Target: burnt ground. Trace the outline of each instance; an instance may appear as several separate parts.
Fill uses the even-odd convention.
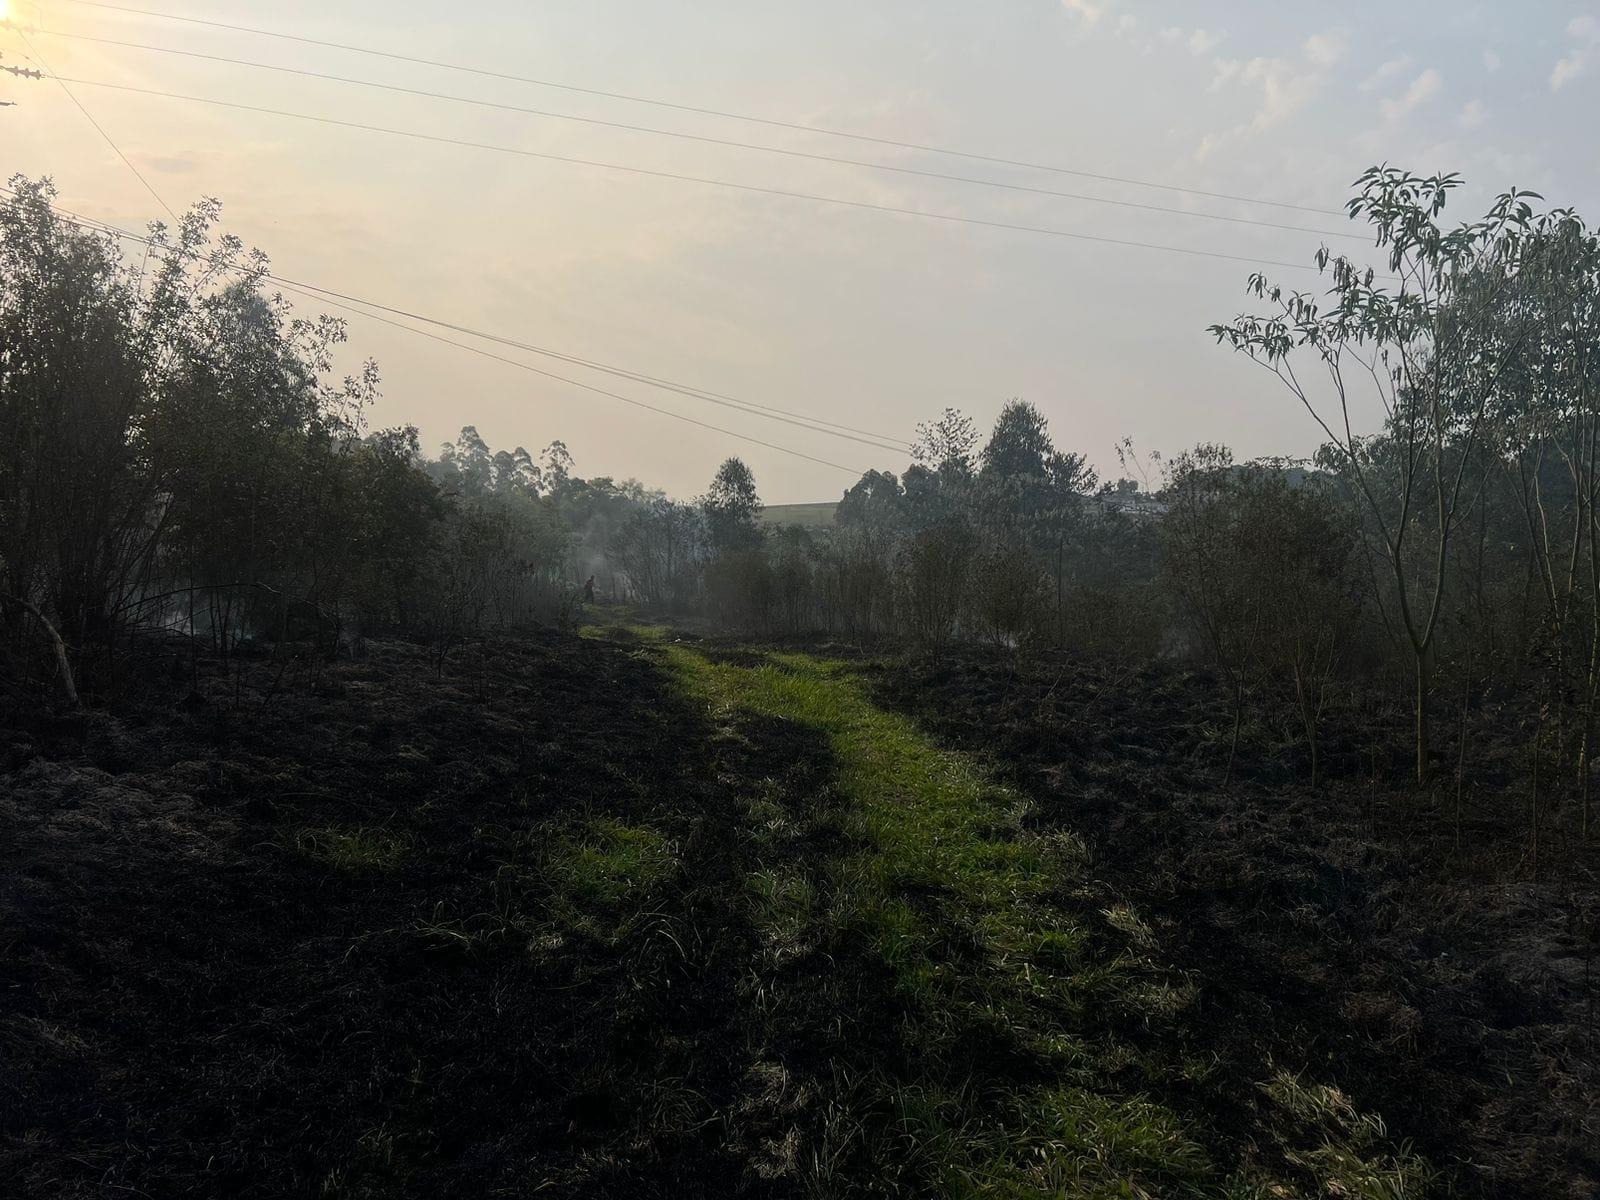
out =
[[[743,1082],[731,989],[750,944],[718,895],[732,874],[727,789],[710,769],[719,738],[669,690],[662,673],[624,648],[549,632],[457,654],[437,678],[422,650],[396,643],[270,695],[272,671],[261,663],[238,694],[213,663],[196,690],[176,679],[107,711],[71,718],[7,712],[0,805],[0,1192],[8,1196],[524,1195],[533,1192],[678,1196],[731,1193],[741,1175],[706,1116],[734,1105]],[[646,806],[682,867],[657,882],[665,917],[601,929],[549,919],[548,840],[567,817],[629,822]]]
[[[1330,779],[1314,790],[1285,720],[1273,721],[1271,701],[1255,703],[1232,783],[1222,783],[1232,714],[1225,688],[1203,674],[1165,666],[1133,670],[1058,661],[1023,666],[969,653],[943,662],[889,664],[874,671],[879,701],[913,715],[950,746],[975,753],[1036,801],[1036,822],[1069,826],[1091,841],[1097,878],[1135,904],[1155,928],[1163,951],[1199,983],[1201,1021],[1232,1060],[1300,1064],[1341,1088],[1447,1171],[1462,1195],[1532,1198],[1600,1197],[1600,1042],[1596,1031],[1600,938],[1600,855],[1571,836],[1572,805],[1546,807],[1539,856],[1530,854],[1528,739],[1505,714],[1479,713],[1471,729],[1464,811],[1457,840],[1453,771],[1430,793],[1405,783],[1404,716],[1393,715],[1394,741],[1373,742],[1369,722],[1335,712],[1325,736]]]
[[[692,704],[646,646],[539,631],[457,652],[437,672],[424,649],[376,642],[368,658],[317,670],[248,663],[240,680],[153,647],[130,674],[139,689],[78,716],[0,700],[0,1196],[657,1196],[929,1193],[927,1169],[896,1140],[904,1112],[861,1104],[873,1080],[922,1087],[915,1013],[855,935],[803,930],[791,945],[750,924],[751,873],[804,869],[840,852],[838,768],[829,745],[805,724]],[[1389,781],[1380,748],[1333,722],[1329,786],[1312,791],[1280,730],[1249,731],[1234,785],[1219,785],[1228,705],[1203,675],[1055,663],[1020,669],[975,655],[937,666],[857,660],[882,704],[908,712],[951,746],[974,752],[1033,798],[1035,825],[1071,827],[1093,844],[1098,907],[1125,897],[1155,931],[1162,955],[1199,986],[1180,1030],[1120,1018],[1114,1034],[1150,1064],[1129,1081],[1185,1116],[1219,1167],[1261,1165],[1309,1180],[1292,1156],[1317,1144],[1265,1123],[1260,1084],[1281,1069],[1340,1086],[1475,1196],[1597,1196],[1594,858],[1547,834],[1537,881],[1522,850],[1513,737],[1480,755],[1460,853],[1438,801]],[[1009,1084],[1026,1076],[974,1028],[955,1030],[952,1069]],[[757,814],[783,813],[801,836],[758,844]],[[1168,1078],[1163,1062],[1217,1062],[1204,1081]],[[759,649],[727,647],[750,667],[765,661]]]

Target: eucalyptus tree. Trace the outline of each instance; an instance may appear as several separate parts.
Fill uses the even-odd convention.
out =
[[[915,531],[971,520],[976,478],[975,448],[979,439],[975,424],[957,409],[947,407],[937,419],[918,424],[911,450],[912,462],[900,480],[904,495],[903,510],[909,530]]]
[[[1416,778],[1426,779],[1429,761],[1428,705],[1437,635],[1445,614],[1450,542],[1480,480],[1468,476],[1493,434],[1494,401],[1507,363],[1526,337],[1525,323],[1513,313],[1510,328],[1499,296],[1516,275],[1533,222],[1532,193],[1507,191],[1482,218],[1449,229],[1440,221],[1450,195],[1461,183],[1455,173],[1423,177],[1383,165],[1361,175],[1348,215],[1367,222],[1386,257],[1388,275],[1322,247],[1314,258],[1328,285],[1325,297],[1284,289],[1256,272],[1247,289],[1271,309],[1210,327],[1215,337],[1277,376],[1327,437],[1323,460],[1341,473],[1368,519],[1363,523],[1390,579],[1397,629],[1412,664]],[[1359,432],[1369,413],[1382,417],[1382,436]]]
[[[899,480],[892,472],[869,470],[843,494],[835,513],[835,523],[841,527],[858,527],[891,536],[898,532],[904,520],[905,495]]]
[[[1502,411],[1500,456],[1525,527],[1528,552],[1546,606],[1536,649],[1552,675],[1546,682],[1557,701],[1558,722],[1566,719],[1561,699],[1574,694],[1581,699],[1582,733],[1576,758],[1583,789],[1583,825],[1588,830],[1589,760],[1597,685],[1600,681],[1600,453],[1600,241],[1570,209],[1541,215],[1527,238],[1518,276],[1501,301],[1510,314],[1503,327],[1527,326],[1527,335],[1519,339],[1496,400]],[[1564,740],[1558,724],[1558,752]]]
[[[755,520],[762,506],[753,473],[739,457],[730,457],[720,465],[707,492],[700,501],[714,552],[726,553],[750,550],[760,543],[760,533]]]
[[[607,544],[607,552],[622,573],[629,591],[646,604],[679,610],[687,607],[696,595],[705,539],[701,514],[695,506],[657,495],[643,499],[638,507],[617,526]]]
[[[711,608],[723,621],[741,628],[767,630],[776,598],[771,563],[765,554],[764,534],[756,519],[762,507],[753,473],[741,459],[731,456],[720,465],[707,491],[699,501],[708,540],[709,558],[704,568],[705,596]]]
[[[983,556],[989,561],[978,587],[991,598],[990,617],[1000,617],[998,635],[1020,637],[1023,625],[1037,623],[1027,609],[1054,610],[1051,619],[1057,641],[1062,641],[1068,553],[1085,516],[1085,496],[1097,486],[1097,476],[1083,455],[1057,450],[1042,412],[1031,403],[1014,399],[1002,408],[991,435],[980,454],[977,487],[979,519],[988,537]]]
[[[937,419],[918,424],[910,455],[914,462],[928,470],[970,475],[974,468],[973,451],[979,439],[975,424],[958,409],[947,407]]]
[[[1168,508],[1161,526],[1163,573],[1204,649],[1228,682],[1232,715],[1232,729],[1224,781],[1231,780],[1244,708],[1245,689],[1258,660],[1258,644],[1264,625],[1264,597],[1249,566],[1251,547],[1257,537],[1247,491],[1241,488],[1231,452],[1226,447],[1207,444],[1175,457],[1167,463],[1165,495]]]

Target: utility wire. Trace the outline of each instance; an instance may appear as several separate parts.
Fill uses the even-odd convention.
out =
[[[763,417],[813,432],[841,438],[882,450],[904,453],[907,446],[888,435],[873,434],[781,409],[678,384],[670,381],[541,347],[525,342],[311,285],[269,274],[267,278],[313,292],[330,300],[364,305],[369,308],[482,339],[497,344],[576,365],[692,398],[700,399],[750,415]]]
[[[270,274],[263,274],[284,290],[320,303],[329,303],[380,323],[534,374],[739,440],[796,457],[858,477],[863,471],[797,450],[651,405],[624,395],[555,373],[422,329],[356,307],[359,301],[348,303],[327,301],[324,297]],[[179,253],[169,245],[104,222],[51,207],[60,218],[80,228],[126,239],[159,254]],[[488,340],[500,340],[491,335],[463,327],[449,326]],[[230,265],[228,269],[241,273],[249,273],[247,268]],[[16,195],[11,189],[0,187],[0,193]]]
[[[833,422],[806,414],[695,387],[659,377],[485,331],[275,274],[269,271],[259,271],[260,276],[299,294],[315,293],[315,299],[360,306],[470,336],[692,398],[703,400],[732,410],[895,453],[906,453],[906,444],[895,437]],[[53,205],[52,210],[82,226],[137,240],[138,236],[124,229]],[[0,194],[15,194],[9,189],[0,186]],[[247,270],[229,262],[229,270]]]
[[[285,280],[269,275],[276,282],[317,292],[323,297],[359,304],[533,353],[705,401],[742,412],[896,453],[904,453],[904,446],[891,436],[847,426],[783,409],[692,387],[661,378],[487,333],[304,283]],[[102,128],[87,109],[73,97],[75,104],[163,208],[178,222],[179,218]],[[133,236],[113,226],[107,226],[108,231],[124,236]]]
[[[259,36],[513,82],[811,134],[840,138],[890,147],[1152,189],[1332,216],[1345,216],[1343,212],[1263,198],[1210,191],[950,148],[870,135],[680,103],[654,98],[579,86],[441,60],[384,51],[375,48],[213,20],[95,0],[65,0],[81,6]]]
[[[719,146],[942,181],[1179,216],[1333,238],[1368,241],[1364,235],[1311,228],[1270,221],[1118,199],[773,146],[571,114],[334,74],[153,44],[45,29],[34,29],[35,34],[182,57],[233,66],[268,71],[428,99]]]
[[[859,478],[865,471],[805,453],[791,447],[743,434],[669,410],[657,407],[615,392],[547,371],[513,359],[360,309],[334,302],[322,301],[334,304],[372,320],[531,373],[681,421],[749,443],[806,460]],[[318,297],[288,285],[285,289],[312,300]]]
[[[571,164],[653,178],[661,178],[752,193],[917,218],[1112,245],[1295,270],[1316,270],[1316,266],[1188,247],[1167,245],[989,219],[935,212],[749,184],[549,153],[452,137],[235,102],[88,79],[55,76],[65,82],[178,101],[202,104],[314,123],[534,159]]]
[[[18,27],[15,31],[31,55],[51,78],[55,79],[71,101],[149,193],[176,223],[179,219],[174,211],[159,194],[144,175],[128,157],[72,91],[67,81],[58,76],[38,52],[26,35]]]

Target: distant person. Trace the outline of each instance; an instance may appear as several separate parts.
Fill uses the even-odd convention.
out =
[[[591,604],[595,602],[595,578],[591,575],[587,580],[584,586],[584,601]]]

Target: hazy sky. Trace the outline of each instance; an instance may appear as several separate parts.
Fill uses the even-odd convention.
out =
[[[1114,469],[1114,441],[1170,452],[1204,439],[1228,441],[1240,455],[1309,452],[1314,430],[1270,379],[1214,345],[1203,327],[1240,309],[1247,264],[874,212],[392,137],[80,85],[77,95],[174,208],[207,194],[224,201],[224,226],[269,254],[278,273],[631,370],[902,437],[948,404],[987,425],[1006,398],[1021,395],[1046,410],[1059,443]],[[125,0],[132,4],[601,89],[1118,176],[1338,210],[1356,173],[1376,160],[1467,175],[1457,216],[1513,183],[1600,218],[1600,4],[1581,3],[1136,3],[1132,0],[809,0],[539,0],[535,2]],[[915,153],[106,11],[61,0],[8,0],[44,60],[59,73],[772,188],[1294,263],[1309,262],[1319,236],[898,175],[446,103],[53,36],[70,32],[256,60],[580,115],[1110,198],[1337,231],[1343,219]],[[379,359],[386,383],[373,424],[417,423],[430,447],[472,422],[496,448],[566,440],[582,473],[637,477],[681,495],[697,493],[726,454],[745,456],[770,503],[833,498],[852,480],[845,474],[353,317],[351,353]],[[0,172],[53,176],[67,207],[128,226],[161,212],[56,84],[1,77]],[[902,469],[905,458],[510,351],[501,351],[658,406],[845,465]],[[3,63],[28,61],[17,34],[0,30]],[[1314,284],[1312,272],[1273,270],[1287,282]]]

